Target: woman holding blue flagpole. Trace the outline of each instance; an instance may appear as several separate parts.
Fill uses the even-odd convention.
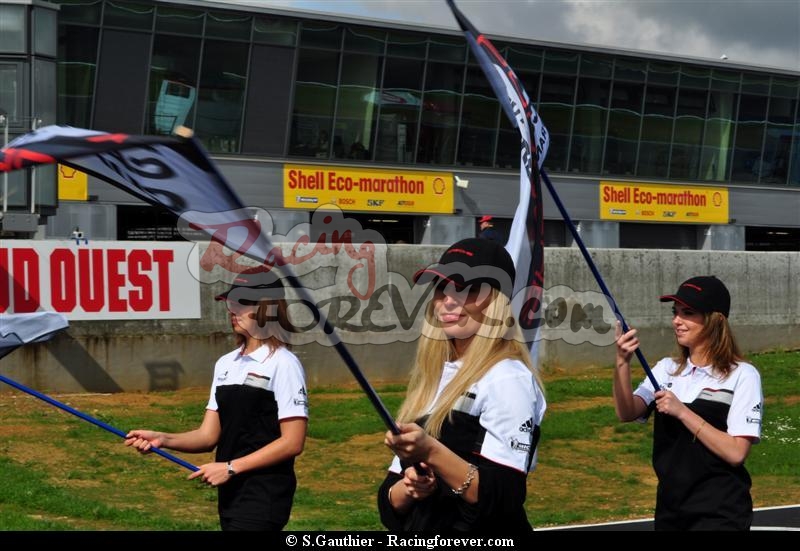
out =
[[[531,531],[524,508],[527,474],[535,468],[539,429],[546,407],[542,386],[509,303],[515,272],[512,258],[500,243],[472,237],[458,242],[448,248],[437,263],[414,274],[414,282],[433,286],[433,297],[426,309],[424,324],[406,397],[398,416],[400,434],[386,433],[385,444],[396,454],[378,494],[378,504],[382,522],[392,531]]]
[[[282,281],[271,272],[249,270],[238,275],[231,288],[215,298],[226,301],[230,314],[230,321],[237,340],[237,348],[217,361],[209,400],[201,426],[196,430],[180,433],[169,433],[138,429],[128,432],[125,444],[147,454],[153,447],[196,453],[216,450],[216,461],[202,465],[190,476],[218,488],[218,508],[222,530],[281,530],[288,521],[296,487],[294,459],[303,451],[307,428],[308,410],[304,371],[298,359],[287,347],[287,331],[291,330]]]
[[[645,418],[656,409],[653,436],[653,465],[658,478],[655,518],[655,529],[660,530],[749,530],[752,519],[751,479],[744,465],[752,445],[759,442],[763,399],[759,372],[743,359],[729,324],[730,294],[724,284],[715,276],[698,276],[683,282],[676,293],[660,297],[661,302],[673,302],[672,325],[679,350],[675,357],[662,359],[652,370],[661,387],[656,389],[648,378],[631,392],[630,359],[640,344],[635,329],[625,333],[617,326],[617,355],[613,392],[617,414],[621,422]]]

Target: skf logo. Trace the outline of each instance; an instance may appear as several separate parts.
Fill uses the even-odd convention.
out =
[[[372,207],[381,207],[385,201],[383,200],[367,199],[367,206]]]
[[[664,211],[662,214],[663,218],[664,217],[670,218],[675,217],[676,213],[675,211]]]

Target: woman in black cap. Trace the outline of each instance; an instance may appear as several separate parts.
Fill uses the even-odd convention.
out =
[[[434,296],[426,308],[424,325],[405,400],[398,415],[399,436],[387,431],[385,443],[396,454],[377,496],[382,523],[391,530],[412,531],[531,531],[524,508],[527,475],[535,466],[539,429],[546,406],[539,378],[509,304],[515,272],[512,259],[500,243],[473,237],[450,246],[438,263],[414,274],[416,284],[431,283]]]
[[[146,430],[133,430],[128,433],[125,443],[146,454],[153,446],[194,453],[206,452],[216,448],[216,462],[204,464],[190,476],[218,488],[218,508],[222,530],[281,530],[288,521],[296,487],[293,459],[303,451],[307,427],[308,409],[304,370],[298,358],[289,350],[287,335],[292,329],[288,316],[282,281],[269,272],[256,269],[239,274],[231,288],[215,298],[226,301],[230,314],[230,321],[238,347],[217,361],[209,400],[202,424],[197,430],[181,433],[169,433]]]
[[[714,276],[700,276],[684,281],[675,294],[660,297],[661,302],[673,302],[673,327],[678,347],[677,357],[661,359],[651,370],[662,388],[654,389],[648,378],[631,393],[630,359],[640,344],[635,329],[623,334],[617,324],[617,355],[613,391],[617,415],[622,422],[643,419],[655,408],[653,455],[653,465],[658,478],[655,523],[656,530],[749,530],[752,519],[751,479],[744,465],[752,444],[759,442],[763,399],[759,373],[754,366],[743,360],[728,322],[730,295],[724,284]]]

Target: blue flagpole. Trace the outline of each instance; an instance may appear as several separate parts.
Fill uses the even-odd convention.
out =
[[[606,285],[590,254],[584,244],[575,226],[549,178],[545,170],[541,168],[540,175],[569,229],[583,256],[602,291],[607,296],[617,318],[621,322],[623,333],[630,330],[617,304]],[[652,371],[641,350],[637,348],[635,354],[642,366],[646,375],[656,391],[661,388]]]
[[[4,376],[0,374],[0,381],[50,404],[86,421],[95,425],[124,439],[126,438],[126,433],[112,426],[39,392]],[[183,467],[193,472],[199,471],[198,467],[156,447],[151,447],[150,451]]]

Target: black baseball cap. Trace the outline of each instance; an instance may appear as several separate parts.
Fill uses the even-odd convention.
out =
[[[277,299],[284,298],[285,294],[283,283],[276,273],[262,266],[250,268],[236,275],[229,289],[215,297],[216,301],[230,300],[245,304],[256,305],[260,300],[269,299]]]
[[[715,276],[697,276],[689,279],[682,283],[676,293],[671,295],[665,295],[660,297],[661,302],[676,301],[687,307],[706,313],[719,312],[728,318],[730,307],[730,294],[725,285]]]
[[[418,284],[422,284],[441,279],[453,282],[456,286],[461,288],[478,283],[488,283],[491,287],[499,290],[510,298],[512,295],[515,276],[515,269],[513,261],[510,255],[502,245],[495,241],[479,238],[468,238],[451,245],[443,254],[438,262],[416,272],[413,277],[413,281]]]

